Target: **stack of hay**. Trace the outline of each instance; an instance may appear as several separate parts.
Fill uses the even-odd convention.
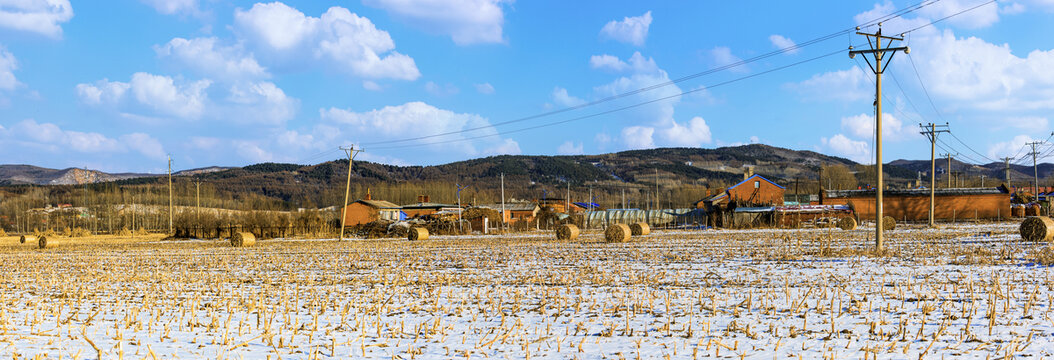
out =
[[[420,227],[412,227],[408,233],[408,240],[427,240],[429,237],[429,232],[426,228]]]
[[[253,246],[256,242],[256,237],[252,233],[246,232],[235,232],[231,238],[231,243],[233,247],[246,247]]]
[[[837,221],[837,226],[843,230],[852,230],[856,229],[857,225],[855,218],[849,217],[844,217]]]
[[[605,232],[605,237],[606,241],[611,242],[627,242],[631,239],[632,231],[628,225],[622,224],[616,224],[608,227]]]
[[[1019,231],[1022,238],[1027,241],[1051,241],[1054,237],[1054,221],[1049,217],[1043,216],[1027,217],[1020,226]]]
[[[896,226],[896,219],[891,216],[884,216],[883,219],[883,230],[894,230]]]
[[[631,235],[636,236],[646,235],[650,234],[650,227],[647,223],[643,222],[638,222],[630,225]]]
[[[570,224],[563,224],[557,228],[556,232],[556,236],[558,240],[575,240],[580,234],[580,230],[576,225]]]

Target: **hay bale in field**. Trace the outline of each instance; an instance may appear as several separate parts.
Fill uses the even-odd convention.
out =
[[[31,235],[21,235],[19,240],[21,244],[24,244],[28,242],[32,244],[32,243],[36,241],[37,239],[35,236]]]
[[[642,222],[638,222],[630,225],[631,235],[634,236],[646,235],[650,234],[650,226],[646,223]]]
[[[57,245],[53,242],[49,242],[46,236],[40,236],[38,240],[38,248],[40,249],[44,249],[53,248]]]
[[[1021,238],[1028,241],[1051,241],[1054,237],[1054,221],[1050,217],[1040,216],[1034,216],[1025,219],[1020,226],[1019,230]]]
[[[429,237],[429,233],[428,229],[421,227],[412,227],[408,233],[408,240],[427,240]]]
[[[563,224],[557,228],[556,233],[556,238],[559,240],[575,240],[580,234],[580,229],[576,226],[572,224]]]
[[[855,219],[851,217],[844,217],[837,222],[837,226],[843,230],[853,230],[857,228],[857,223]]]
[[[628,242],[631,238],[632,232],[629,226],[622,224],[616,224],[608,227],[605,232],[605,237],[606,241],[611,242]]]
[[[246,247],[253,246],[256,242],[256,237],[252,233],[246,232],[235,232],[231,237],[230,241],[233,247]]]
[[[896,219],[891,216],[884,216],[883,219],[883,230],[894,230],[896,226]]]

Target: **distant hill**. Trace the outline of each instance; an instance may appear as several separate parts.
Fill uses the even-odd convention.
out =
[[[356,160],[352,173],[352,198],[359,198],[369,190],[377,197],[400,203],[414,202],[416,195],[431,195],[432,201],[456,202],[455,184],[466,186],[462,196],[464,202],[500,199],[501,177],[504,173],[506,198],[529,199],[552,195],[561,197],[570,183],[572,193],[591,193],[610,204],[619,204],[623,193],[639,202],[651,201],[657,190],[661,201],[679,200],[686,203],[706,196],[707,190],[729,186],[742,180],[749,169],[791,189],[797,184],[802,192],[814,192],[822,165],[844,165],[856,174],[860,184],[872,183],[868,168],[850,160],[809,151],[799,151],[759,144],[710,149],[696,148],[666,148],[628,151],[596,155],[551,156],[509,155],[480,158],[432,166],[397,166]],[[252,208],[265,206],[306,207],[337,203],[343,198],[347,171],[347,160],[335,160],[312,165],[265,163],[233,168],[213,167],[180,171],[174,174],[179,196],[191,196],[191,180],[205,183],[203,193]],[[41,185],[72,185],[103,182],[149,188],[160,196],[168,193],[159,189],[167,183],[157,174],[110,174],[79,169],[54,170],[25,165],[0,165],[0,185],[36,184]],[[884,166],[891,187],[908,187],[920,171],[929,172],[929,161],[897,160]],[[988,179],[1002,179],[1001,163],[976,166],[954,161],[952,169],[966,173],[963,179],[979,182],[982,173]],[[1012,177],[1025,180],[1027,167],[1014,166]],[[1041,176],[1054,175],[1054,164],[1040,165]],[[938,161],[938,179],[944,180],[944,162]],[[572,194],[577,198],[584,198],[584,194]]]

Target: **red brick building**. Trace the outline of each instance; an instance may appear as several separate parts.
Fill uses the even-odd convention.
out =
[[[934,218],[943,220],[966,219],[1004,219],[1010,217],[1010,190],[1004,186],[992,188],[968,188],[934,189]],[[894,189],[883,191],[883,211],[884,215],[893,217],[897,220],[920,221],[928,220],[929,212],[929,189]],[[821,205],[851,205],[859,219],[873,219],[875,215],[875,190],[828,190],[821,193]]]
[[[783,205],[785,188],[757,174],[751,176],[739,183],[730,187],[726,190],[708,199],[704,203],[709,209],[720,208],[727,208],[729,204],[735,203],[737,207],[750,206],[776,206]]]

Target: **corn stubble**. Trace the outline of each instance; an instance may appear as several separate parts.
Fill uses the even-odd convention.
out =
[[[0,247],[0,356],[88,358],[505,358],[555,357],[562,358],[789,358],[925,358],[1050,356],[1054,277],[1044,268],[1022,265],[1021,257],[1038,259],[1051,253],[1046,243],[1020,240],[1016,223],[946,226],[938,230],[902,225],[887,237],[887,253],[870,251],[872,230],[813,229],[809,230],[659,231],[631,242],[607,242],[602,232],[586,229],[577,239],[557,241],[549,234],[466,237],[436,236],[427,240],[267,241],[248,248],[234,248],[227,242],[161,241],[161,235],[138,238],[70,238],[51,251],[31,251],[8,236]]]

